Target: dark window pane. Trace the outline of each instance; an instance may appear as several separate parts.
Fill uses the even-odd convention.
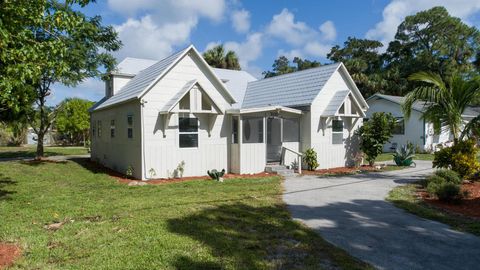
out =
[[[238,119],[237,117],[233,117],[232,126],[232,143],[237,144],[238,142]]]
[[[129,126],[133,125],[133,115],[128,115],[127,118],[127,123]]]
[[[128,134],[128,138],[133,138],[133,129],[132,128],[128,128],[127,132]]]
[[[332,123],[332,131],[335,132],[343,132],[343,121],[339,120],[333,120]]]
[[[111,130],[111,135],[110,133],[112,139],[113,138],[115,137],[115,129],[113,128],[111,128],[110,132]]]
[[[404,133],[404,119],[402,118],[397,118],[396,126],[395,127],[393,131],[393,134],[398,135],[403,135]]]
[[[179,137],[180,138],[179,143],[181,148],[196,147],[198,147],[198,134],[180,134]]]
[[[180,117],[179,120],[179,131],[182,132],[197,132],[198,130],[198,122],[197,118],[188,118]]]

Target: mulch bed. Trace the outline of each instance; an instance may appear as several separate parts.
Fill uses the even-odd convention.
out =
[[[425,202],[431,205],[453,213],[460,214],[466,216],[480,219],[480,182],[475,182],[471,183],[467,183],[462,185],[462,191],[468,191],[470,196],[457,202],[442,202],[435,198],[430,197],[425,191],[419,191],[418,193]]]
[[[105,173],[114,178],[120,183],[134,185],[141,183],[140,185],[151,184],[155,184],[153,185],[172,183],[189,181],[196,180],[212,180],[208,175],[199,176],[176,178],[168,178],[152,179],[144,181],[139,180],[135,179],[131,179],[120,173],[106,167],[100,164],[90,160],[81,160],[82,165],[92,171],[99,173]],[[273,176],[278,174],[269,173],[261,172],[263,173],[251,174],[226,174],[222,177],[225,179],[244,178],[257,178]]]
[[[140,182],[147,184],[151,184],[155,185],[171,183],[182,182],[196,180],[213,180],[208,176],[197,176],[177,178],[170,178],[152,179],[143,181],[139,180],[125,178],[124,176],[113,176],[118,182],[126,184],[132,184]],[[222,177],[225,179],[246,178],[256,178],[267,177],[277,175],[272,173],[258,173],[256,174],[226,174]]]
[[[5,243],[1,243],[0,241],[0,269],[3,269],[12,265],[16,259],[20,257],[21,256],[21,252],[20,248],[13,244]]]
[[[303,170],[302,169],[302,174],[307,175],[339,175],[354,174],[360,172],[378,171],[375,167],[367,165],[363,165],[359,168],[351,167],[341,167],[326,169],[321,169],[313,171]]]

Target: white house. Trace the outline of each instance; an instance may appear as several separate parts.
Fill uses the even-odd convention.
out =
[[[423,151],[435,151],[438,144],[447,144],[453,140],[450,131],[443,127],[440,134],[435,134],[433,124],[425,121],[422,117],[425,109],[425,102],[414,102],[410,118],[406,121],[401,106],[404,101],[404,97],[380,94],[377,93],[367,99],[369,108],[367,112],[367,118],[371,117],[374,112],[391,112],[397,119],[397,125],[390,143],[384,144],[384,152],[391,152],[397,147],[404,145],[410,142],[417,146]],[[462,115],[464,121],[468,121],[475,117],[479,114],[477,107],[468,107]]]
[[[368,106],[342,63],[334,64],[266,79],[258,80],[246,72],[211,68],[193,46],[189,47],[159,61],[129,58],[121,62],[106,84],[106,96],[91,109],[92,143],[92,159],[124,174],[128,167],[133,168],[133,177],[142,179],[171,177],[180,170],[184,176],[206,175],[207,170],[224,169],[232,173],[256,173],[264,171],[268,163],[280,163],[289,165],[296,161],[300,153],[311,147],[317,151],[320,168],[339,167],[351,164],[357,144],[352,132],[362,123]]]

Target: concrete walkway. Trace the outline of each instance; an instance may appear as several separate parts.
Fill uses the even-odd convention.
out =
[[[480,238],[473,235],[452,230],[448,226],[441,223],[421,218],[396,207],[384,200],[390,190],[396,186],[417,180],[431,172],[431,162],[425,161],[419,161],[416,168],[380,173],[342,177],[320,178],[313,176],[293,177],[285,179],[285,191],[283,197],[294,219],[298,220],[317,231],[328,241],[380,269],[480,269]]]

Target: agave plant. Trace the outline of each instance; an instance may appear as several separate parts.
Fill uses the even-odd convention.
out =
[[[399,166],[409,166],[413,163],[413,158],[415,157],[415,153],[413,148],[406,145],[404,145],[401,147],[396,149],[395,153],[393,155],[395,163]]]

